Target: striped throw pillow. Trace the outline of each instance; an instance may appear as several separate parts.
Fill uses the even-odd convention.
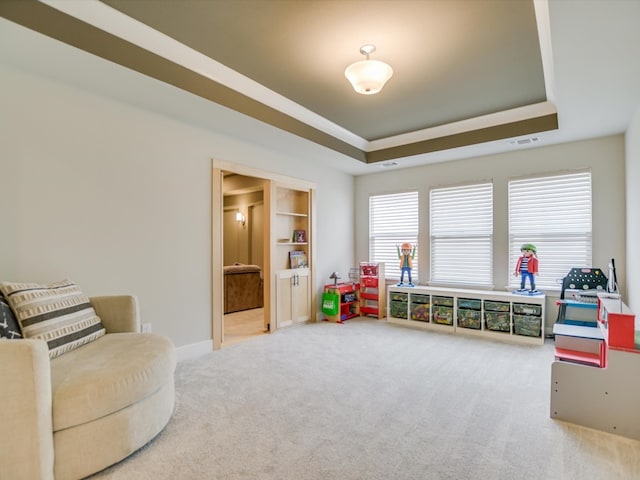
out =
[[[13,312],[1,292],[0,293],[0,338],[18,339],[22,337],[21,330]]]
[[[106,333],[103,325],[90,303],[88,298],[73,281],[64,280],[59,282],[43,285],[32,283],[18,283],[4,282],[0,284],[0,290],[4,295],[20,324],[24,338],[39,338],[47,342],[49,349],[49,357],[53,358],[99,338]]]

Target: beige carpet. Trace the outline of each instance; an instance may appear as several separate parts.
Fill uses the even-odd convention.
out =
[[[178,406],[167,428],[151,443],[121,463],[93,476],[97,479],[168,479],[387,480],[391,479],[556,480],[626,480],[640,478],[640,442],[555,421],[549,418],[550,365],[553,359],[552,345],[524,346],[408,329],[373,319],[355,319],[342,324],[319,322],[264,335],[179,364],[176,375]]]

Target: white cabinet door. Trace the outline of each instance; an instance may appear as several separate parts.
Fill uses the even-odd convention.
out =
[[[292,309],[293,313],[293,323],[307,322],[310,318],[310,284],[309,269],[299,269],[299,271],[294,274],[296,276],[295,283],[292,289],[293,293],[292,297],[293,303]]]
[[[276,286],[277,305],[276,312],[276,327],[280,328],[309,320],[310,316],[310,292],[309,269],[292,269],[280,271],[276,276],[277,281]]]

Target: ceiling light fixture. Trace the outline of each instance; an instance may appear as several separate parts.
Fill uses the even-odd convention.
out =
[[[356,92],[367,95],[375,94],[381,91],[385,84],[393,75],[393,71],[392,67],[382,61],[372,60],[368,57],[377,49],[374,45],[368,44],[360,47],[360,53],[366,56],[366,60],[362,60],[354,63],[347,67],[345,71],[345,76],[351,83]]]

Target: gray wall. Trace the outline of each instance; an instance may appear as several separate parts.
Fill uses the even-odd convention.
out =
[[[32,74],[0,62],[0,144],[3,150],[0,159],[0,280],[48,282],[68,277],[78,283],[88,295],[135,294],[139,297],[143,322],[151,322],[153,331],[169,335],[178,347],[211,339],[211,290],[218,287],[211,283],[211,158],[215,158],[314,182],[317,187],[317,255],[316,282],[320,290],[333,270],[346,271],[353,263],[353,177],[323,166],[322,150],[310,144],[306,161],[252,144],[250,131],[243,140],[192,125],[146,108],[137,107],[48,77]],[[131,73],[118,71],[118,81],[128,81]],[[274,130],[273,136],[283,135],[283,141],[290,137]]]

